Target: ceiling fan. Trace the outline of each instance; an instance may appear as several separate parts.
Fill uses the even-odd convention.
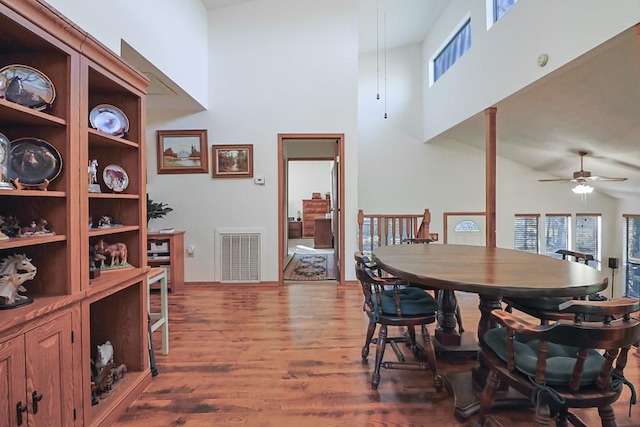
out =
[[[580,170],[573,173],[573,178],[565,178],[545,179],[537,180],[540,182],[572,182],[584,185],[588,182],[595,181],[626,181],[628,178],[613,178],[602,176],[598,176],[592,175],[590,171],[585,171],[583,168],[584,155],[585,156],[589,153],[585,151],[579,151],[578,153],[580,156]]]

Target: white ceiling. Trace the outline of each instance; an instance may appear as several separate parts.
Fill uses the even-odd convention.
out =
[[[386,35],[386,45],[389,49],[421,42],[425,37],[430,27],[451,0],[358,0],[359,4],[360,32],[360,53],[375,52],[377,48],[383,49]],[[201,0],[207,9],[212,10],[246,3],[255,0]]]
[[[593,175],[630,178],[627,182],[617,183],[597,182],[594,187],[615,197],[640,197],[640,80],[639,41],[633,28],[546,77],[495,105],[498,109],[497,124],[498,155],[512,160],[554,177],[567,178],[580,168],[580,160],[577,152],[583,150],[590,153],[584,160],[584,169],[591,171]],[[387,49],[419,42],[424,39],[430,27],[451,0],[360,0],[360,52],[371,52],[383,47],[381,33],[385,35]],[[447,131],[435,139],[450,138],[482,149],[485,143],[484,112],[479,112],[475,116]],[[201,0],[208,9],[228,7],[255,0]],[[564,185],[568,184],[543,183],[539,185]]]

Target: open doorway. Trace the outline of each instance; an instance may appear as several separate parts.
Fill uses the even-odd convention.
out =
[[[279,284],[288,281],[311,281],[326,280],[343,282],[343,255],[341,251],[344,246],[344,226],[340,207],[343,203],[344,184],[341,178],[344,174],[342,168],[341,155],[344,151],[344,136],[340,134],[280,134],[279,140],[279,216],[281,220],[279,228]]]

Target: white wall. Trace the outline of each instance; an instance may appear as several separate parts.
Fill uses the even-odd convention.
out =
[[[207,107],[207,69],[208,65],[207,38],[207,11],[200,0],[182,0],[178,1],[164,0],[111,0],[107,1],[91,0],[47,0],[47,2],[114,52],[121,54],[121,39],[125,41],[203,106]]]
[[[325,198],[325,193],[331,193],[331,172],[334,162],[332,161],[289,161],[288,178],[288,201],[287,208],[289,217],[297,217],[297,212],[302,213],[302,200],[307,200],[312,198],[312,193],[316,192],[320,193],[322,198]]]
[[[214,228],[262,228],[265,232],[262,244],[261,281],[276,281],[278,276],[278,184],[278,161],[277,145],[279,133],[344,133],[346,145],[346,222],[355,225],[357,209],[357,92],[358,6],[355,0],[329,0],[320,2],[309,0],[256,0],[251,2],[218,10],[209,16],[209,111],[176,120],[161,122],[149,116],[148,143],[148,189],[153,199],[167,202],[175,209],[158,227],[170,225],[186,231],[185,244],[194,244],[197,248],[195,258],[186,258],[186,281],[203,282],[214,280]],[[265,177],[265,186],[255,185],[251,179],[214,179],[204,174],[178,175],[156,175],[155,129],[208,128],[210,144],[254,144],[254,175]],[[345,253],[353,253],[356,248],[356,228],[347,228]]]
[[[485,2],[476,0],[456,0],[450,2],[423,43],[425,81],[428,81],[428,63],[459,22],[470,13],[472,32],[472,47],[432,87],[424,86],[424,139],[428,140],[444,131],[503,99],[578,57],[640,21],[640,0],[617,0],[613,2],[598,0],[521,0],[512,7],[505,16],[490,29],[486,31]],[[537,66],[536,59],[540,53],[548,53],[550,62],[543,69]]]

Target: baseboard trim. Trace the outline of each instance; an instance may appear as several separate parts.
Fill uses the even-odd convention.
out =
[[[251,286],[270,287],[283,286],[283,284],[276,281],[243,283],[242,282],[236,283],[225,283],[210,281],[204,282],[184,282],[185,286],[211,286],[215,287],[228,286]],[[348,280],[342,283],[348,286],[355,285],[359,285],[359,282],[356,280]],[[331,280],[335,282],[337,281]]]
[[[218,287],[223,286],[262,286],[260,287],[267,286],[279,286],[279,282],[250,282],[242,283],[244,282],[230,283],[225,283],[213,281],[208,281],[206,282],[185,282],[185,286],[214,286]]]

